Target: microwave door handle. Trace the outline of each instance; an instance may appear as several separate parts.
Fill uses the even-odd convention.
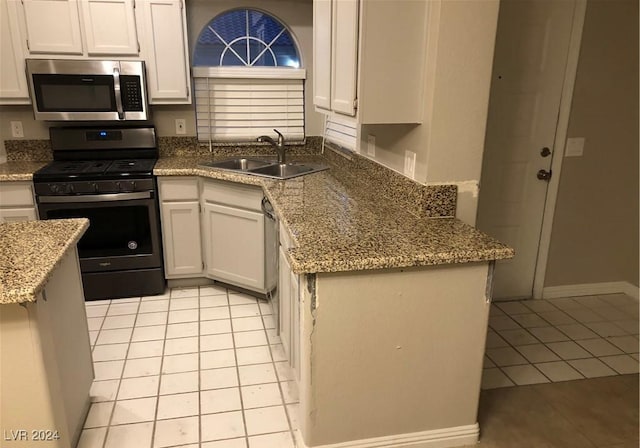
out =
[[[113,70],[114,86],[114,90],[116,105],[119,120],[124,120],[124,113],[122,101],[121,91],[120,76],[120,70],[116,66]]]

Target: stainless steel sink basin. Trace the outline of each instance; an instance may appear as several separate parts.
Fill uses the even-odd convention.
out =
[[[212,162],[206,162],[200,163],[200,166],[240,172],[244,174],[249,174],[278,179],[287,179],[328,169],[328,166],[320,164],[306,164],[298,163],[278,164],[273,161],[241,157],[235,158]]]
[[[258,159],[244,158],[239,157],[237,158],[228,159],[220,161],[201,163],[202,166],[238,171],[246,171],[261,167],[267,166],[273,163],[272,161],[267,161]]]
[[[319,167],[314,165],[294,164],[274,164],[250,170],[254,174],[283,179],[295,177],[313,172],[320,171]],[[322,169],[328,168],[327,166]]]

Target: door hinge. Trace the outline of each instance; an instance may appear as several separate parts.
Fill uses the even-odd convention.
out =
[[[139,55],[140,52],[140,43],[138,40],[137,45],[137,51]]]
[[[181,0],[180,3],[180,9],[183,9],[184,8],[183,1]]]
[[[202,269],[204,272],[205,268],[205,264],[203,260],[201,264],[202,264]]]
[[[30,51],[29,39],[26,39],[27,50]]]
[[[354,110],[357,110],[358,108],[358,98],[355,98],[353,102],[353,106]]]
[[[201,203],[198,203],[199,213],[202,213],[202,207]]]

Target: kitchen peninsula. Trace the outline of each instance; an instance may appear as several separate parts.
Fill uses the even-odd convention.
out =
[[[422,186],[356,154],[346,157],[327,149],[323,156],[297,156],[296,160],[329,162],[330,170],[283,181],[271,180],[239,173],[201,167],[202,158],[171,157],[160,159],[154,171],[157,176],[236,182],[261,186],[265,195],[272,204],[280,224],[280,334],[300,391],[297,439],[299,447],[345,448],[350,447],[451,447],[477,443],[479,432],[477,412],[491,292],[491,276],[494,261],[513,257],[512,249],[454,218],[456,189],[453,185]]]
[[[328,150],[291,151],[290,160],[328,163],[330,170],[282,181],[202,167],[201,163],[235,155],[223,147],[212,154],[188,143],[178,148],[177,139],[170,139],[169,145],[160,145],[160,157],[153,171],[160,181],[184,179],[195,186],[191,205],[197,211],[203,186],[210,182],[246,184],[259,188],[272,205],[279,223],[280,247],[280,307],[281,337],[300,395],[300,412],[296,418],[298,447],[346,448],[351,447],[449,447],[473,444],[478,440],[477,412],[490,299],[493,262],[512,257],[514,250],[456,219],[456,185],[420,185],[357,154],[347,156]],[[0,181],[27,180],[28,174],[8,166]],[[233,149],[237,154],[270,156],[258,147]],[[197,231],[208,232],[216,229],[201,229],[199,213],[192,214]]]
[[[38,447],[71,448],[76,446],[89,406],[89,390],[94,377],[76,244],[89,226],[88,219],[54,220],[0,223],[0,397],[0,425],[2,433],[2,446],[7,448]]]

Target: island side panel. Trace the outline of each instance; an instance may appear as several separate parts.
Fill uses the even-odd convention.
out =
[[[301,399],[300,428],[305,444],[309,447],[395,435],[464,427],[463,445],[477,440],[477,413],[487,324],[490,305],[486,299],[488,263],[467,264],[417,268],[321,274],[317,274],[315,294],[305,294],[303,301]]]
[[[0,304],[0,428],[1,446],[9,448],[31,448],[36,444],[44,448],[63,447],[61,441],[33,442],[32,430],[52,430],[59,429],[55,419],[53,405],[50,399],[51,394],[43,359],[35,303],[28,303],[24,305],[14,304]]]
[[[42,334],[48,337],[42,340],[43,355],[51,389],[53,404],[56,411],[58,423],[64,427],[67,446],[76,447],[90,404],[89,391],[94,378],[94,374],[80,268],[76,248],[65,255],[60,264],[47,284],[43,295],[47,300],[38,300],[38,322]]]

